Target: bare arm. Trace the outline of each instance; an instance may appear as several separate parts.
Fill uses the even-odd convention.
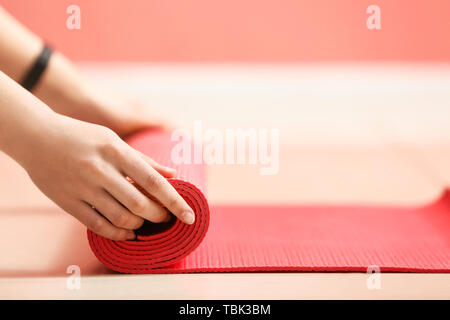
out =
[[[160,165],[131,148],[112,131],[105,127],[73,119],[56,113],[0,71],[0,148],[24,167],[33,181],[40,189],[45,194],[64,210],[71,214],[93,231],[108,238],[116,240],[134,239],[135,235],[133,231],[141,226],[145,219],[156,223],[168,220],[168,211],[156,202],[149,199],[127,181],[126,176],[131,178],[168,208],[172,213],[187,223],[193,223],[195,218],[192,210],[164,177],[174,176],[174,170]]]
[[[49,106],[56,112],[80,120],[98,124],[108,127],[121,136],[127,135],[146,127],[154,127],[163,125],[164,121],[158,111],[150,108],[136,100],[122,97],[110,92],[104,92],[85,80],[70,61],[60,53],[56,51],[52,56],[47,67],[38,84],[33,90],[33,94]],[[26,28],[0,6],[0,70],[16,81],[21,81],[40,53],[43,47],[43,43],[41,39]]]

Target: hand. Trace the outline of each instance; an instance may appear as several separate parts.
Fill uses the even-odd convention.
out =
[[[113,92],[107,92],[98,88],[84,79],[69,60],[56,51],[51,58],[48,66],[33,93],[56,112],[63,115],[80,120],[101,125],[109,128],[115,132],[121,137],[127,136],[143,128],[154,128],[169,127],[168,121],[161,116],[155,108],[152,108],[136,100],[125,98]]]
[[[112,240],[130,240],[135,238],[134,230],[142,226],[145,219],[154,222],[167,221],[170,217],[168,211],[160,205],[143,194],[126,179],[130,178],[161,203],[172,213],[186,223],[193,224],[195,217],[193,211],[165,178],[174,176],[175,170],[161,165],[130,147],[108,128],[80,121],[53,113],[42,125],[40,132],[33,140],[23,144],[27,151],[22,153],[27,156],[19,161],[39,189],[58,205],[76,218],[94,232]]]
[[[100,124],[109,128],[115,132],[121,137],[126,137],[144,128],[168,128],[172,127],[166,119],[161,115],[157,114],[157,111],[151,108],[147,105],[136,99],[124,97],[117,94],[96,89],[92,85],[84,90],[86,98],[82,101],[77,104],[71,107],[80,110],[86,110],[84,115],[88,116],[90,112],[97,119],[94,123]]]

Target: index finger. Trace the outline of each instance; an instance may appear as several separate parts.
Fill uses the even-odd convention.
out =
[[[195,220],[195,215],[193,211],[182,197],[178,193],[172,185],[148,163],[135,153],[127,157],[122,165],[123,172],[148,193],[154,197],[173,214],[182,221],[187,224],[193,224]]]

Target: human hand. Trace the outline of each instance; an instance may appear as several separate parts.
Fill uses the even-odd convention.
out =
[[[191,224],[196,220],[193,211],[166,179],[175,175],[175,170],[161,165],[130,147],[111,130],[102,126],[88,123],[52,113],[32,141],[21,142],[27,150],[19,161],[42,192],[63,209],[72,215],[94,232],[112,240],[130,240],[135,238],[134,230],[142,226],[145,219],[154,222],[165,222],[170,218],[168,211],[155,201],[147,197],[128,181],[127,176],[161,203],[172,213],[186,223]]]
[[[131,98],[96,88],[93,86],[85,89],[86,97],[82,102],[83,106],[78,105],[72,107],[86,110],[85,115],[87,118],[90,114],[99,120],[93,122],[100,124],[109,128],[115,132],[121,137],[126,137],[136,132],[146,128],[163,128],[168,129],[173,127],[173,124],[166,119],[154,109],[137,99]]]
[[[101,125],[109,128],[118,134],[122,138],[142,129],[147,128],[168,128],[172,126],[156,108],[152,108],[136,99],[128,98],[125,96],[99,88],[82,77],[72,63],[60,53],[54,52],[46,70],[33,92],[36,96],[58,113],[69,117],[88,122]]]

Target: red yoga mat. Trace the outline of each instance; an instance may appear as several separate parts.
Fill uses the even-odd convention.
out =
[[[175,219],[165,224],[146,224],[139,232],[138,241],[111,241],[88,231],[89,242],[93,252],[102,263],[113,270],[125,273],[167,273],[277,271],[366,271],[372,265],[383,271],[418,272],[450,272],[450,191],[444,192],[442,196],[432,204],[421,207],[320,206],[213,206],[210,211],[205,196],[205,168],[201,165],[178,165],[177,179],[169,180],[196,212],[196,222],[190,227]],[[128,140],[129,144],[163,164],[171,165],[170,153],[174,144],[167,133],[146,131],[138,134]]]

